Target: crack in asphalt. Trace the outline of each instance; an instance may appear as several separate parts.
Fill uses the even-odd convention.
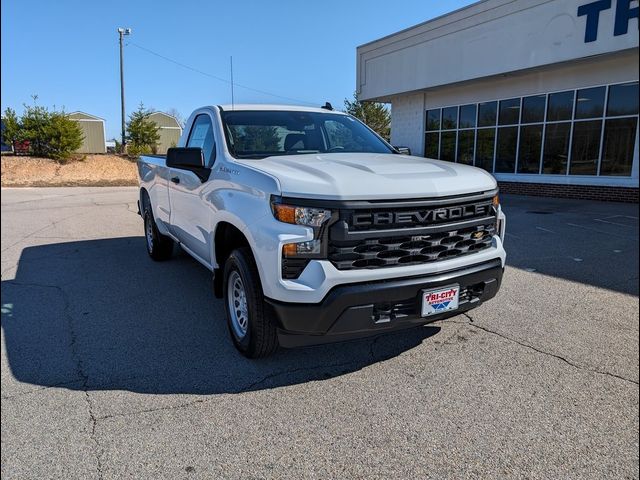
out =
[[[101,416],[96,418],[97,421],[107,420],[120,417],[124,417],[135,416],[147,413],[151,413],[163,411],[178,410],[188,408],[197,404],[209,402],[214,400],[215,398],[207,397],[209,398],[202,398],[198,399],[188,402],[175,405],[146,409],[139,410],[128,412],[117,413]]]
[[[470,323],[451,321],[451,323],[456,323],[469,326],[499,337],[516,344],[534,351],[538,353],[558,359],[576,369],[607,376],[621,380],[635,385],[639,385],[639,382],[629,378],[620,375],[605,371],[596,369],[586,365],[576,363],[561,355],[543,350],[535,346],[521,341],[477,324],[467,312],[462,315],[469,319]]]
[[[82,192],[75,192],[69,194],[59,195],[54,193],[48,194],[38,194],[39,198],[32,199],[13,202],[2,203],[1,206],[6,207],[28,203],[39,202],[46,200],[60,199],[74,197],[86,197],[87,194]],[[99,190],[90,192],[91,196],[109,195],[131,191],[134,192],[137,190],[134,186],[126,186],[124,187],[112,187],[107,191],[99,191],[104,187],[79,187],[82,188],[95,188]],[[22,189],[25,187],[1,187],[4,189],[10,188],[17,189]],[[55,189],[64,188],[75,188],[73,187],[64,187],[56,186],[51,188]]]
[[[2,397],[9,400],[48,389],[80,382],[84,394],[91,426],[90,437],[94,445],[98,475],[102,479],[101,448],[96,433],[96,428],[99,421],[119,417],[132,416],[160,411],[184,409],[199,404],[215,400],[218,396],[202,398],[176,405],[118,413],[102,416],[95,415],[94,410],[93,400],[89,392],[89,388],[107,388],[109,384],[90,386],[89,377],[85,370],[81,355],[77,349],[77,339],[74,319],[70,312],[70,301],[67,294],[63,288],[57,285],[34,283],[19,282],[8,280],[7,283],[17,286],[43,288],[51,288],[60,293],[64,303],[64,316],[66,317],[71,339],[69,346],[76,366],[78,379],[59,383],[9,397]],[[360,364],[364,366],[368,362],[364,359],[350,361],[331,364],[324,364],[290,369],[269,373],[241,388],[234,392],[236,394],[254,391],[259,386],[275,378],[291,375],[302,372],[311,372],[323,370],[333,370]],[[371,338],[368,350],[369,362],[373,363],[379,359],[375,351],[376,344],[383,335],[378,335]],[[222,378],[231,378],[226,375]]]
[[[100,445],[96,433],[97,419],[94,413],[93,401],[89,393],[89,377],[85,370],[82,357],[77,347],[77,338],[74,319],[70,311],[71,305],[69,297],[67,293],[61,286],[48,284],[34,283],[26,283],[11,281],[7,282],[13,285],[40,288],[48,288],[56,290],[61,296],[64,305],[63,314],[67,321],[67,327],[69,331],[70,338],[69,349],[70,347],[72,357],[76,365],[76,373],[82,385],[82,391],[84,392],[90,424],[90,438],[95,447],[93,448],[96,462],[96,468],[99,479],[103,478]]]
[[[94,410],[93,401],[89,393],[89,376],[85,369],[82,357],[77,347],[77,337],[74,319],[70,312],[70,300],[67,294],[63,288],[58,286],[54,286],[60,293],[64,302],[64,314],[67,320],[69,332],[71,338],[70,347],[72,356],[76,364],[77,372],[82,381],[82,390],[84,391],[86,404],[90,422],[90,438],[94,445],[94,453],[95,457],[97,474],[99,479],[103,478],[102,464],[101,459],[101,448],[96,434],[97,420]]]
[[[261,378],[234,392],[234,394],[246,393],[254,391],[257,387],[275,378],[291,375],[302,372],[310,372],[329,369],[337,369],[365,363],[363,359],[331,364],[324,364],[306,367],[295,368],[267,374],[261,377]],[[97,417],[99,421],[115,418],[122,417],[134,416],[147,413],[153,413],[163,411],[178,410],[188,408],[195,405],[207,403],[216,400],[218,396],[213,397],[209,396],[206,398],[200,398],[192,401],[174,405],[113,414]],[[375,345],[383,335],[379,335],[372,338],[369,347],[369,359],[372,363],[380,359],[375,355]],[[232,378],[226,375],[221,378]]]
[[[106,202],[100,203],[94,200],[87,200],[87,203],[81,203],[72,205],[64,206],[65,205],[47,207],[29,208],[22,208],[12,209],[12,212],[29,212],[36,211],[59,210],[78,209],[80,210],[87,207],[94,206],[100,207],[107,206],[126,206],[131,212],[130,207],[136,205],[136,202],[124,202],[120,201],[116,202]]]
[[[15,246],[34,236],[39,233],[60,223],[77,216],[82,215],[82,213],[75,213],[77,214],[70,215],[62,218],[62,219],[54,221],[28,234],[12,244],[2,249],[0,253],[3,253]]]
[[[69,247],[54,253],[49,253],[37,256],[31,256],[27,259],[21,259],[19,264],[24,264],[33,263],[45,259],[59,257],[64,258],[80,252],[83,253],[102,248],[102,246],[94,244],[90,246],[83,246],[81,250],[73,244],[76,242],[68,242],[60,245],[68,245]],[[79,239],[87,241],[100,240],[100,238],[88,237]],[[14,265],[4,270],[5,272],[18,267]],[[130,245],[133,240],[128,239],[126,244]],[[55,238],[53,237],[36,237],[39,238]],[[122,237],[119,239],[123,240],[127,237]],[[139,240],[145,237],[139,236]],[[64,239],[68,239],[67,237],[63,237]]]
[[[247,393],[255,390],[260,385],[272,379],[306,371],[309,372],[326,369],[339,368],[349,366],[360,363],[359,361],[351,361],[342,363],[299,368],[270,373],[244,387],[237,390],[233,394]],[[175,405],[147,409],[137,410],[129,412],[115,413],[97,417],[96,420],[101,421],[121,417],[137,416],[141,414],[184,409],[200,404],[208,403],[218,399],[220,395],[212,396],[207,395],[207,398],[199,398],[195,400]],[[230,376],[222,376],[222,378],[233,378]]]

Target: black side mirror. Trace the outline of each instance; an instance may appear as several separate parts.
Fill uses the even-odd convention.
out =
[[[210,168],[205,167],[205,162],[203,150],[198,147],[175,147],[167,149],[166,163],[167,167],[192,171],[199,177],[202,182],[206,181],[209,177],[211,170]]]
[[[403,146],[394,146],[395,150],[400,154],[409,155],[411,155],[411,151],[409,147]]]
[[[184,148],[173,147],[167,150],[166,163],[167,167],[182,169],[188,169],[196,167],[204,168],[204,155],[201,148],[188,147]]]

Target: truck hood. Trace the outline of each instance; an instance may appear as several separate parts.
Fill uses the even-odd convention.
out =
[[[266,173],[278,179],[282,195],[303,198],[317,198],[341,200],[392,199],[451,196],[494,190],[497,186],[495,179],[483,170],[470,166],[419,157],[395,154],[337,153],[315,154],[273,156],[258,160],[237,160],[242,164]]]

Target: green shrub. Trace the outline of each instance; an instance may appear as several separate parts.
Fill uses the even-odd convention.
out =
[[[5,138],[9,141],[29,141],[31,153],[36,156],[61,160],[70,158],[73,153],[81,147],[84,136],[78,122],[70,119],[64,111],[50,111],[45,107],[35,105],[30,107],[25,105],[25,109],[20,119],[10,107],[5,110],[3,117],[5,121]]]
[[[137,110],[132,113],[127,124],[127,137],[128,141],[127,150],[127,154],[132,157],[137,157],[140,155],[153,153],[157,151],[157,143],[160,138],[159,131],[159,127],[147,117],[154,111],[145,108],[142,102]]]
[[[4,129],[2,133],[2,140],[4,144],[8,145],[12,145],[16,141],[20,141],[19,137],[20,129],[19,120],[14,110],[10,108],[7,108],[4,113],[2,119],[3,119]]]
[[[154,153],[151,147],[147,145],[139,145],[135,143],[129,143],[127,146],[127,154],[129,157],[136,158],[142,155],[148,155]]]
[[[71,119],[63,112],[53,112],[50,116],[49,121],[45,128],[45,135],[47,139],[47,157],[59,160],[67,159],[76,151],[81,147],[84,136],[78,122]]]

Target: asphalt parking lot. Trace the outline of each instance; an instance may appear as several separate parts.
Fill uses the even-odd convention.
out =
[[[269,360],[249,361],[235,352],[225,328],[222,302],[213,298],[209,272],[184,253],[165,263],[153,263],[146,254],[134,188],[60,188],[52,189],[3,189],[1,214],[2,276],[2,388],[1,475],[6,478],[638,478],[638,205],[506,196],[508,265],[500,295],[469,314],[403,332],[350,343],[281,351]]]

